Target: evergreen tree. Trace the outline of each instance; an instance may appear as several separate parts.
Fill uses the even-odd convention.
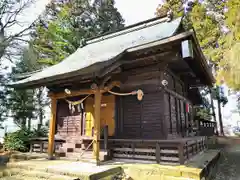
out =
[[[112,0],[107,1],[101,0],[96,0],[92,3],[88,0],[75,0],[71,1],[65,1],[61,3],[56,3],[52,2],[48,7],[44,15],[49,14],[49,19],[45,20],[41,20],[34,35],[35,35],[33,43],[34,43],[35,50],[39,53],[40,60],[39,60],[42,64],[49,65],[55,64],[61,61],[68,56],[77,50],[80,46],[84,45],[86,39],[101,35],[105,33],[112,32],[124,27],[124,22],[120,14],[114,6],[114,1]]]
[[[18,126],[22,128],[27,128],[27,122],[30,126],[30,122],[34,117],[34,110],[35,112],[34,103],[34,90],[31,89],[27,90],[21,90],[9,89],[7,106],[9,113],[13,119],[14,123]],[[25,51],[22,57],[15,67],[12,68],[12,71],[10,75],[9,74],[10,79],[14,81],[16,77],[15,75],[18,74],[28,72],[29,68],[29,62],[25,59],[27,51]]]
[[[239,66],[240,58],[239,52],[240,50],[240,11],[239,13],[240,5],[240,1],[236,0],[229,0],[227,3],[227,7],[228,11],[225,14],[226,20],[225,18],[225,23],[228,27],[230,31],[230,32],[223,37],[222,36],[222,40],[224,48],[224,57],[222,62],[221,63],[221,67],[219,68],[218,79],[221,80],[225,79],[224,80],[230,88],[231,88],[238,91],[240,90],[240,64]]]
[[[6,90],[5,86],[7,82],[7,79],[4,72],[3,72],[1,73],[0,74],[0,128],[4,128],[2,127],[2,123],[7,119],[7,111],[8,113],[6,106],[6,100],[7,88]]]
[[[43,88],[35,89],[22,90],[10,89],[9,87],[7,95],[7,104],[5,104],[5,106],[8,110],[8,114],[10,114],[13,119],[15,124],[22,128],[27,128],[25,124],[28,124],[28,129],[32,128],[31,127],[31,121],[37,119],[38,117],[39,121],[39,125],[38,127],[40,130],[44,116],[44,109],[48,103],[48,100],[45,95],[44,90]],[[13,81],[18,80],[25,77],[23,74],[27,72],[31,72],[39,69],[41,67],[40,66],[37,62],[37,56],[32,47],[30,43],[29,47],[24,50],[22,57],[20,60],[12,70],[11,75],[10,73],[9,78]]]
[[[208,0],[203,3],[202,3],[195,1],[192,6],[186,7],[186,3],[189,2],[193,2],[191,1],[187,1],[185,2],[177,0],[169,0],[164,4],[160,5],[157,9],[157,13],[156,14],[158,15],[162,13],[162,11],[170,10],[170,8],[173,12],[175,17],[182,16],[185,14],[185,28],[194,28],[199,42],[202,49],[206,57],[211,61],[216,63],[220,61],[221,57],[221,53],[219,53],[218,46],[218,40],[221,36],[221,25],[218,18],[216,18],[214,13],[208,13],[213,11],[213,9],[218,9],[219,13],[223,11],[224,6],[224,2],[220,3],[219,4],[218,2],[219,6],[213,5],[214,2],[212,0]]]

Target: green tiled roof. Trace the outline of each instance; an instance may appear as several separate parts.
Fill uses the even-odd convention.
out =
[[[79,76],[87,74],[94,73],[103,68],[110,62],[126,52],[130,49],[141,45],[164,39],[174,35],[181,23],[182,18],[178,18],[167,23],[166,19],[155,19],[151,21],[127,28],[118,32],[110,34],[88,41],[86,45],[80,48],[74,53],[58,64],[54,65],[34,74],[27,78],[19,81],[12,84],[14,86],[24,87],[35,86],[43,86],[47,83],[68,78],[75,76]]]

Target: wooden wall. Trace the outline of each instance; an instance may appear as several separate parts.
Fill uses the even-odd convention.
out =
[[[100,125],[101,129],[103,129],[106,124],[108,127],[108,132],[109,136],[114,136],[115,132],[115,96],[113,95],[103,95],[102,98],[101,106]],[[92,134],[94,126],[94,99],[92,96],[85,101],[86,113],[85,135],[88,136],[92,136]]]
[[[129,92],[140,89],[144,91],[144,96],[142,101],[138,101],[137,96],[130,96],[118,97],[117,104],[117,126],[116,128],[117,132],[116,137],[119,138],[147,139],[164,139],[163,105],[163,92],[159,85],[162,73],[161,68],[150,66],[152,67],[147,67],[129,70],[124,72],[124,74],[127,74],[126,78],[121,87],[120,92]]]
[[[144,93],[144,97],[142,101],[138,101],[135,96],[118,97],[117,104],[117,137],[126,138],[156,139],[171,139],[186,136],[191,118],[190,113],[185,112],[187,104],[192,105],[187,100],[187,91],[188,85],[168,69],[158,66],[149,66],[147,67],[134,69],[125,71],[124,74],[125,80],[121,86],[121,92],[128,92],[139,89],[142,89]],[[165,88],[175,93],[170,93],[162,88],[162,79],[168,80],[168,84]]]
[[[78,136],[76,137],[85,136],[93,136],[94,120],[94,98],[92,97],[88,97],[84,102],[84,108],[79,112],[77,108],[76,108],[74,113],[72,114],[69,109],[68,104],[64,99],[58,101],[57,108],[57,122],[56,133],[63,137],[73,137]],[[103,95],[102,97],[101,112],[101,128],[108,124],[109,136],[113,136],[115,132],[115,96],[111,95]],[[76,98],[71,98],[71,100],[78,100],[84,97],[74,97]]]
[[[188,102],[182,98],[180,98],[172,93],[168,93],[166,90],[164,93],[164,108],[165,108],[164,112],[164,116],[166,124],[167,138],[170,139],[174,138],[187,136],[187,133],[191,116],[186,110],[187,105],[191,106],[191,104],[188,100]],[[174,73],[169,70],[165,70],[163,78],[168,81],[168,85],[166,88],[185,98],[187,98],[187,86],[181,79],[174,75]]]
[[[66,137],[77,136],[81,135],[82,129],[82,123],[85,116],[83,111],[76,108],[74,113],[71,113],[69,109],[68,103],[63,99],[57,101],[57,114],[56,133],[58,134],[62,137]],[[80,98],[75,97],[77,98],[75,98],[71,100],[76,100]]]

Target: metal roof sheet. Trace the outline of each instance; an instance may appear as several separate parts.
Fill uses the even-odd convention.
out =
[[[77,49],[77,51],[72,54],[64,60],[58,64],[54,65],[34,74],[26,79],[16,82],[10,85],[17,86],[27,86],[31,84],[42,86],[51,79],[51,81],[55,80],[60,80],[65,77],[64,75],[71,73],[77,72],[78,75],[81,75],[94,72],[98,70],[99,66],[95,66],[95,64],[103,64],[107,61],[112,60],[120,55],[130,48],[156,41],[173,36],[179,27],[181,23],[182,18],[178,18],[169,22],[159,19],[130,28],[95,39],[88,41],[86,46]]]

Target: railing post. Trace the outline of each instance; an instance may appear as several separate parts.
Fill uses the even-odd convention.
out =
[[[160,157],[161,159],[160,151],[160,147],[159,143],[156,143],[156,160],[159,165],[160,161]]]
[[[180,165],[183,165],[185,161],[184,154],[184,145],[185,144],[181,143],[178,145],[178,149],[179,153],[178,151],[179,155],[179,159]]]
[[[30,142],[30,153],[34,152],[33,151],[33,142]]]
[[[131,143],[132,151],[133,159],[135,155],[135,143],[133,143],[135,142]]]
[[[43,143],[44,142],[40,141],[40,153],[43,153]]]
[[[108,149],[108,126],[106,126],[108,125],[104,126],[104,148],[106,152]]]

